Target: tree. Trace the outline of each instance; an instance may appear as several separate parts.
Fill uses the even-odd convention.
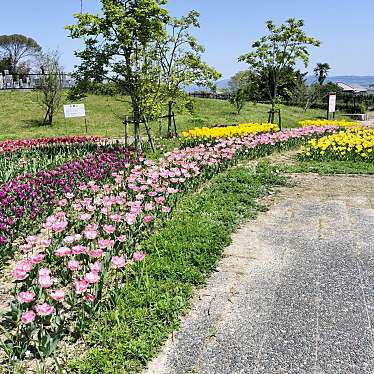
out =
[[[196,38],[191,35],[190,30],[192,27],[199,28],[199,13],[195,11],[191,11],[186,16],[179,18],[170,18],[168,25],[168,34],[156,43],[157,52],[162,74],[162,82],[165,94],[168,110],[168,136],[171,137],[171,123],[174,104],[186,98],[186,94],[182,88],[192,84],[203,87],[214,87],[214,82],[222,76],[212,67],[203,62],[201,54],[205,51],[204,47],[197,42]]]
[[[238,116],[247,102],[252,101],[256,102],[259,98],[258,92],[259,84],[257,77],[252,71],[248,70],[239,72],[229,79],[227,91],[230,96],[229,102],[233,105],[235,109]]]
[[[259,75],[265,74],[267,78],[266,81],[268,96],[271,102],[271,121],[274,122],[275,110],[279,94],[278,90],[280,77],[282,72],[286,67],[293,68],[299,60],[307,67],[309,60],[308,46],[319,46],[320,42],[312,37],[308,37],[303,29],[305,21],[292,18],[277,27],[270,19],[266,24],[269,34],[252,44],[252,51],[239,57],[239,61],[243,61],[250,65],[251,69]]]
[[[31,57],[36,57],[42,50],[40,46],[34,39],[18,34],[11,35],[0,35],[0,51],[1,49],[5,58],[9,59],[10,63],[10,71],[12,75],[18,73],[19,64],[21,61]]]
[[[327,63],[317,63],[316,67],[314,70],[315,75],[317,78],[319,84],[322,85],[325,81],[327,77],[328,73],[331,68],[329,64]]]
[[[11,62],[9,58],[7,57],[0,57],[0,74],[2,74],[2,72],[6,70],[10,71],[11,69]]]
[[[158,39],[165,36],[165,24],[168,19],[168,11],[160,6],[167,2],[163,0],[102,0],[102,14],[95,15],[86,13],[76,14],[77,24],[67,27],[72,38],[83,38],[85,43],[85,50],[75,53],[82,61],[74,75],[77,82],[76,92],[83,92],[89,82],[114,82],[123,95],[129,95],[132,107],[135,132],[135,142],[140,145],[140,122],[142,117],[147,111],[152,109],[152,103],[157,103],[157,97],[161,86],[160,77],[152,46]]]
[[[43,125],[47,124],[52,125],[54,116],[61,106],[63,97],[63,79],[64,75],[59,56],[57,52],[50,52],[40,56],[39,60],[42,67],[43,74],[39,77],[37,86],[38,92],[38,100],[40,104],[45,111],[45,116],[43,121]]]

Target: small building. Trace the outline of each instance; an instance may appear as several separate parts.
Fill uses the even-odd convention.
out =
[[[367,91],[367,94],[373,96],[374,96],[374,85],[369,85],[369,87]]]
[[[364,95],[368,93],[368,89],[367,89],[364,87],[357,84],[349,84],[342,82],[337,82],[336,84],[344,91],[342,92],[351,93],[357,95]]]

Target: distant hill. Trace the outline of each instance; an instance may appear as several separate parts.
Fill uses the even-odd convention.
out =
[[[338,82],[342,82],[348,84],[352,84],[361,86],[367,89],[370,85],[374,85],[374,76],[332,76],[327,78],[327,81],[334,82],[334,83]],[[218,90],[224,90],[228,85],[229,79],[225,79],[217,81],[216,85]],[[194,86],[190,86],[186,88],[186,92],[194,92],[204,90],[210,90],[203,87]],[[307,76],[306,78],[307,84],[311,84],[317,81],[314,76]]]
[[[334,83],[338,82],[342,82],[348,84],[359,85],[367,89],[370,85],[374,85],[374,76],[332,76],[327,78],[327,81],[334,82]],[[308,76],[307,79],[307,83],[310,84],[316,81],[316,78],[312,76]]]

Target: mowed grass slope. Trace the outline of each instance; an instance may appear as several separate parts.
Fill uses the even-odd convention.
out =
[[[85,124],[83,118],[64,120],[62,108],[58,113],[53,126],[42,126],[41,122],[44,117],[43,111],[37,101],[37,92],[25,92],[14,91],[10,92],[0,92],[0,140],[59,136],[86,135]],[[267,122],[269,106],[261,104],[247,104],[240,115],[235,114],[232,106],[226,101],[207,99],[194,99],[194,108],[193,113],[178,113],[176,119],[179,130],[189,129],[194,127],[211,126],[228,123],[227,124],[257,122]],[[82,101],[86,106],[88,129],[88,134],[109,137],[122,137],[124,132],[122,121],[126,115],[131,115],[130,104],[121,97],[90,95]],[[288,127],[296,127],[299,120],[325,117],[325,111],[312,109],[305,112],[302,108],[283,106],[282,111],[283,126]],[[152,123],[152,128],[155,135],[159,135],[159,123]],[[163,121],[164,131],[166,126],[166,120]]]

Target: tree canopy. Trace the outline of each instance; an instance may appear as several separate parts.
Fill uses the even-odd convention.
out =
[[[85,50],[75,53],[81,60],[81,64],[77,68],[75,75],[77,82],[77,90],[83,92],[88,82],[115,82],[122,94],[130,95],[136,132],[136,138],[140,137],[139,132],[139,123],[143,114],[147,114],[148,110],[157,104],[157,86],[161,84],[159,71],[152,53],[152,43],[165,35],[165,24],[168,19],[168,11],[160,6],[167,2],[163,0],[102,0],[102,14],[76,14],[77,24],[67,27],[72,38],[82,38],[85,43]]]
[[[327,63],[317,63],[317,64],[314,70],[315,75],[317,78],[319,84],[322,85],[325,81],[331,68],[329,64]]]
[[[19,34],[14,34],[12,35],[0,35],[0,50],[3,57],[9,61],[9,70],[13,73],[18,73],[18,70],[22,65],[24,70],[25,59],[34,57],[41,52],[42,49],[38,43],[33,39],[29,37]],[[20,66],[21,61],[24,63]]]
[[[250,65],[251,70],[255,72],[259,75],[264,74],[266,75],[267,88],[268,94],[272,104],[272,112],[274,112],[279,94],[278,89],[282,72],[287,68],[294,68],[297,62],[300,61],[307,67],[309,60],[309,55],[308,46],[319,46],[320,42],[317,39],[307,36],[304,30],[304,21],[291,18],[284,23],[277,27],[272,20],[267,21],[266,25],[269,33],[252,44],[252,50],[246,54],[239,57],[239,61],[243,61]]]
[[[214,82],[221,77],[221,74],[202,60],[202,53],[206,50],[203,46],[197,42],[196,38],[191,35],[190,29],[194,27],[199,29],[199,13],[195,11],[191,11],[186,16],[179,18],[170,17],[167,27],[167,32],[165,37],[159,39],[155,45],[162,76],[162,86],[164,93],[165,100],[168,106],[169,123],[168,124],[168,133],[170,136],[171,126],[171,117],[173,106],[176,102],[181,101],[186,98],[186,94],[182,89],[191,84],[204,87],[214,87]]]

